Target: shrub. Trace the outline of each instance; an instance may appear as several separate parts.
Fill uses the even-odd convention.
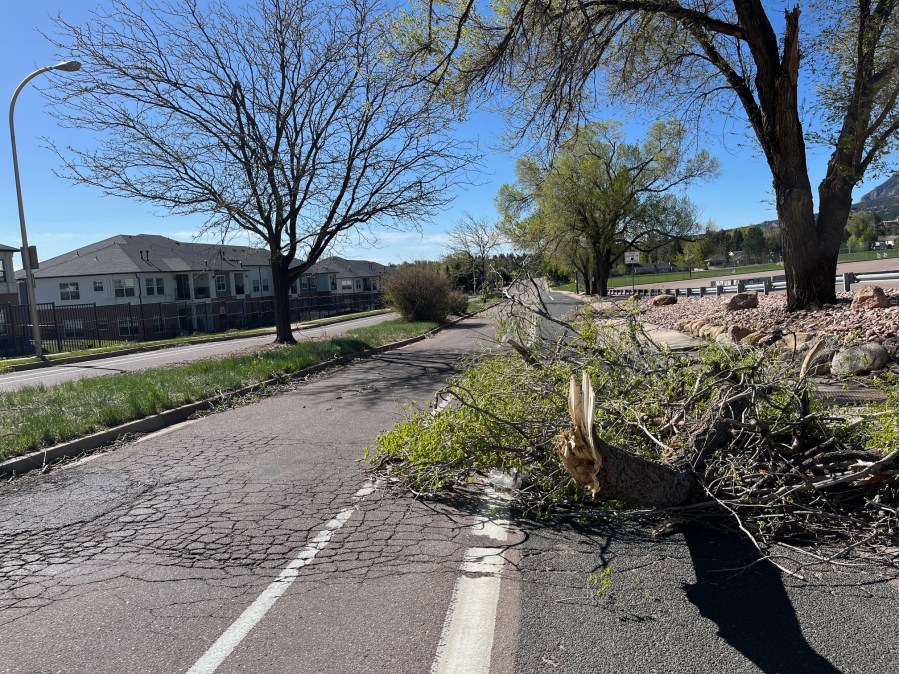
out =
[[[468,298],[466,294],[458,290],[454,290],[449,293],[448,300],[448,314],[462,315],[468,312]]]
[[[420,321],[444,321],[450,312],[450,297],[452,289],[449,281],[439,268],[423,261],[399,266],[386,280],[385,291],[388,304],[398,312],[407,320]]]

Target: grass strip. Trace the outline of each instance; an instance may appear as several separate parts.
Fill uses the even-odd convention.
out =
[[[689,272],[685,271],[648,274],[638,274],[633,277],[633,285],[657,284],[694,279],[725,277],[738,274],[775,271],[783,271],[783,263],[768,263],[760,264]],[[884,251],[865,251],[853,253],[840,253],[837,259],[840,263],[899,257],[899,251],[888,250]],[[625,275],[610,278],[608,282],[608,288],[629,287],[632,283],[631,276]],[[569,283],[563,285],[555,286],[554,289],[575,292],[575,283]]]
[[[274,326],[242,330],[231,330],[221,333],[201,333],[166,339],[141,342],[133,341],[122,341],[107,346],[80,350],[45,354],[50,361],[124,351],[131,351],[135,349],[148,349],[156,347],[173,347],[187,345],[198,342],[225,341],[233,339],[274,334]],[[312,320],[300,323],[304,329],[344,322],[361,318],[389,313],[391,309],[381,309],[364,312],[348,313],[325,318]],[[0,359],[0,372],[15,365],[37,362],[36,357],[22,357],[18,358]]]
[[[274,377],[288,375],[324,361],[419,335],[437,327],[438,323],[395,320],[351,331],[341,337],[318,341],[311,341],[236,357],[212,359],[176,366],[143,370],[138,372],[69,381],[51,386],[36,385],[0,394],[0,460],[80,437],[183,405],[261,382]]]

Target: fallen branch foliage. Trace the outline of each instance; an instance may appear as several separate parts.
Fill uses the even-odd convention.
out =
[[[474,361],[437,397],[450,403],[439,412],[421,409],[379,439],[370,457],[378,470],[420,493],[433,493],[498,471],[514,478],[521,504],[538,511],[600,499],[642,515],[726,518],[768,556],[789,551],[812,560],[833,562],[848,551],[873,553],[892,563],[899,540],[899,404],[895,385],[888,388],[887,402],[839,409],[817,394],[799,362],[784,362],[765,350],[713,343],[689,354],[674,352],[647,337],[634,306],[612,306],[600,313],[586,307],[565,321],[550,316],[532,285],[525,290],[511,299],[498,323],[498,335],[512,346]],[[780,567],[798,576],[803,561]],[[579,389],[582,374],[589,384]]]

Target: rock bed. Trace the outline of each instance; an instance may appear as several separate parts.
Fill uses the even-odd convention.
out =
[[[828,345],[838,350],[867,343],[881,344],[895,362],[899,359],[899,290],[884,290],[891,306],[878,308],[862,309],[851,307],[852,293],[838,293],[838,304],[824,306],[821,310],[787,312],[785,294],[758,295],[758,307],[729,312],[725,307],[728,297],[677,298],[677,303],[664,306],[653,306],[649,298],[641,300],[642,318],[648,322],[700,336],[700,327],[703,323],[723,330],[707,329],[702,336],[714,339],[720,334],[733,334],[760,333],[772,337],[760,343],[784,342],[780,346],[797,346],[797,341],[792,335],[802,336],[802,343],[823,338]]]

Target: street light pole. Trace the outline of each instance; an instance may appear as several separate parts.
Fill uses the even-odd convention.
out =
[[[54,70],[73,72],[81,69],[81,64],[76,61],[62,61],[54,65],[41,68],[28,75],[19,85],[13,94],[9,110],[9,117],[10,137],[20,225],[21,230],[22,246],[21,254],[26,277],[26,284],[32,328],[32,338],[35,350],[35,354],[41,361],[45,359],[41,342],[40,326],[35,293],[33,270],[31,264],[25,219],[15,137],[14,120],[15,104],[20,93],[27,83],[39,75]]]

